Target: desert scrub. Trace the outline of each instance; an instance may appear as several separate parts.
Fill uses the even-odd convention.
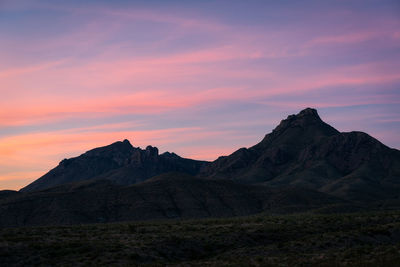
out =
[[[345,265],[358,266],[395,266],[400,264],[400,211],[329,215],[318,215],[309,213],[292,215],[260,215],[244,217],[213,219],[137,222],[50,227],[0,228],[0,263],[5,266],[40,265],[83,265],[133,265],[153,266],[176,265],[209,266],[285,266],[308,265],[337,266]]]

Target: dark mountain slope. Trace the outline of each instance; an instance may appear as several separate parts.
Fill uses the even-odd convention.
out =
[[[139,220],[177,218],[222,217],[254,214],[264,211],[268,212],[301,211],[308,210],[335,204],[343,204],[342,200],[322,193],[306,189],[288,188],[273,189],[263,186],[237,184],[231,181],[199,179],[185,174],[175,173],[168,173],[148,180],[142,183],[130,186],[118,186],[107,180],[94,180],[77,182],[63,185],[38,192],[26,193],[20,193],[11,197],[0,199],[0,226],[48,225],[53,224],[69,224]]]
[[[264,182],[287,170],[288,164],[292,163],[293,160],[297,159],[299,152],[303,149],[327,137],[339,134],[339,132],[321,120],[315,110],[309,108],[302,111],[297,115],[290,115],[287,119],[282,121],[271,133],[266,135],[262,141],[256,145],[247,149],[241,148],[229,156],[221,157],[204,168],[200,175],[202,176],[220,178],[227,178],[237,180],[241,182],[251,183]]]
[[[316,110],[308,108],[295,115],[291,115],[262,140],[259,144],[249,148],[242,148],[227,157],[221,157],[203,168],[200,176],[211,177],[217,179],[229,179],[244,183],[261,183],[274,186],[300,186],[332,194],[347,199],[363,201],[371,201],[386,198],[395,198],[399,195],[400,183],[400,151],[389,148],[367,134],[359,132],[341,133],[322,121],[318,115]]]
[[[98,179],[107,179],[121,185],[129,185],[141,182],[160,174],[174,171],[194,175],[198,173],[201,167],[205,166],[208,162],[182,158],[174,153],[166,152],[158,156],[158,149],[154,147],[148,146],[145,151],[154,151],[147,155],[143,156],[120,168],[111,170],[96,177]]]
[[[4,198],[6,198],[17,195],[18,194],[20,193],[18,191],[8,190],[1,190],[0,193],[0,200]]]
[[[107,146],[102,147],[91,150],[75,158],[65,159],[56,167],[32,183],[19,191],[28,192],[37,191],[63,184],[96,178],[110,180],[117,184],[126,185],[136,183],[159,174],[174,171],[178,171],[195,175],[203,165],[207,164],[207,162],[185,159],[173,153],[166,153],[159,155],[156,147],[149,146],[144,150],[132,146],[128,140],[124,140],[123,142],[119,141]]]

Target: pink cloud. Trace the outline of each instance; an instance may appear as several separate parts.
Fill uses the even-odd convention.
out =
[[[173,13],[159,12],[153,10],[138,8],[117,9],[115,8],[111,9],[106,7],[83,7],[77,8],[64,6],[60,6],[46,5],[45,8],[57,9],[58,10],[70,12],[77,14],[97,14],[103,16],[112,16],[120,20],[127,20],[150,21],[154,22],[174,24],[182,27],[191,28],[195,28],[208,31],[218,31],[223,30],[227,28],[227,26],[214,21],[210,18],[206,19],[202,18],[195,18],[195,16],[185,15]]]
[[[95,64],[75,69],[69,68],[65,69],[61,68],[41,70],[41,68],[27,68],[34,73],[34,81],[38,76],[69,77],[76,82],[75,88],[100,88],[94,91],[88,90],[79,92],[81,96],[76,99],[76,93],[70,94],[67,90],[52,93],[51,84],[38,90],[30,88],[35,82],[24,78],[26,71],[13,70],[14,73],[22,73],[16,77],[21,77],[18,82],[23,84],[22,88],[16,84],[7,85],[9,77],[0,77],[6,87],[6,95],[15,95],[15,101],[3,101],[0,113],[0,125],[20,125],[51,121],[80,116],[88,117],[105,116],[116,114],[156,114],[170,110],[187,108],[208,103],[221,101],[248,100],[253,101],[257,98],[311,91],[331,86],[383,84],[400,81],[400,74],[396,73],[396,66],[389,62],[359,65],[326,70],[326,72],[315,75],[293,77],[289,80],[280,74],[261,71],[249,73],[250,77],[246,78],[247,72],[242,71],[243,79],[247,79],[251,77],[255,79],[268,79],[271,85],[250,88],[246,87],[194,88],[185,89],[179,86],[179,76],[189,75],[188,82],[195,73],[205,73],[214,72],[221,76],[235,74],[230,71],[219,71],[211,67],[203,69],[189,65],[182,67],[177,66],[173,63],[151,68],[154,62],[150,60],[151,64],[143,61],[142,68],[136,67],[134,63],[118,62],[105,63],[99,66]],[[170,79],[178,86],[174,88],[168,88],[154,83],[155,89],[133,92],[121,90],[111,91],[105,88],[120,84],[126,78],[128,83],[152,84],[155,77],[161,81]],[[366,102],[359,99],[354,104]],[[100,96],[102,86],[106,86]],[[180,55],[177,60],[172,62],[180,62]],[[132,75],[138,79],[131,79]],[[380,98],[384,102],[389,100]],[[92,70],[94,76],[90,75]],[[170,58],[166,61],[171,62]]]
[[[361,85],[386,84],[392,83],[400,81],[400,74],[396,71],[398,63],[388,62],[379,62],[375,63],[361,64],[353,66],[341,67],[333,69],[328,69],[324,71],[320,71],[315,75],[311,75],[295,77],[287,81],[282,78],[282,81],[278,82],[278,86],[273,86],[266,89],[263,95],[265,96],[282,95],[293,93],[298,93],[318,90],[322,90],[327,87]]]
[[[281,107],[285,107],[293,109],[301,109],[306,107],[323,108],[342,107],[346,107],[366,105],[391,104],[400,104],[400,100],[394,95],[379,95],[367,95],[364,97],[348,97],[348,96],[340,98],[341,97],[329,97],[329,99],[322,99],[317,101],[305,101],[301,100],[297,101],[279,101],[275,100],[267,101],[260,101],[257,103],[266,104],[272,106]]]
[[[186,108],[214,101],[222,101],[240,99],[247,91],[240,88],[214,88],[207,90],[194,92],[180,93],[179,90],[170,92],[166,91],[147,91],[139,92],[123,95],[117,95],[88,98],[66,101],[59,98],[50,96],[34,101],[30,99],[20,100],[18,106],[13,103],[5,103],[0,111],[0,126],[6,126],[42,123],[76,117],[85,117],[92,118],[100,116],[106,117],[118,114],[158,114],[169,110]]]
[[[16,68],[6,68],[0,71],[0,79],[4,79],[9,77],[12,76],[16,76],[23,75],[27,73],[37,72],[44,71],[48,70],[57,66],[59,66],[66,62],[64,61],[66,60],[59,60],[55,61],[45,62],[29,66],[25,66]]]
[[[383,35],[387,35],[387,33],[383,33],[380,31],[368,31],[366,32],[356,32],[345,34],[334,35],[328,36],[322,36],[314,38],[314,39],[307,43],[307,46],[313,46],[323,44],[345,44],[358,43],[373,39],[379,37]]]

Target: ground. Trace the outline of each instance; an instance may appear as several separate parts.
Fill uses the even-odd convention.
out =
[[[71,266],[88,265],[163,266],[167,265],[190,266],[334,266],[400,266],[400,211],[387,211],[385,212],[353,213],[336,215],[299,214],[295,215],[260,215],[245,217],[214,219],[135,222],[70,226],[31,227],[23,228],[0,228],[0,265],[11,266],[44,265]]]

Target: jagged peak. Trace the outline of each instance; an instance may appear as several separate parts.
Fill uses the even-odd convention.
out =
[[[130,140],[124,139],[123,141],[119,141],[112,143],[112,144],[100,147],[88,151],[83,155],[96,155],[99,153],[111,153],[119,151],[120,152],[125,152],[125,153],[130,151],[134,148],[129,141]]]
[[[298,114],[293,114],[288,116],[286,120],[295,120],[307,118],[312,118],[312,119],[321,121],[321,120],[318,113],[316,109],[307,107],[309,108],[302,109]],[[285,121],[284,119],[283,121]]]
[[[149,156],[158,156],[159,152],[157,147],[154,147],[150,145],[148,145],[145,150],[146,155]]]
[[[130,141],[128,139],[124,139],[122,142],[122,143],[131,145]]]
[[[176,154],[177,153],[167,151],[161,154],[163,156],[176,158],[180,158],[181,157]]]
[[[286,119],[282,120],[278,126],[271,133],[266,135],[261,143],[265,144],[269,142],[268,140],[274,139],[280,136],[287,130],[292,129],[299,128],[310,131],[312,131],[308,133],[315,136],[320,135],[330,136],[340,133],[336,129],[327,124],[320,118],[316,109],[308,107],[302,110],[297,114],[289,115]]]
[[[117,141],[107,146],[104,147],[113,146],[118,146],[129,147],[133,147],[128,139],[124,139],[123,141]]]
[[[305,108],[298,113],[299,114],[314,114],[318,115],[317,109],[309,107],[307,107]]]
[[[319,118],[319,116],[317,110],[313,108],[308,107],[302,110],[298,113],[298,116],[314,116]]]
[[[289,127],[294,126],[306,126],[312,124],[319,123],[323,123],[323,122],[320,118],[316,109],[310,108],[306,108],[302,110],[297,114],[294,114],[290,115],[285,119],[281,121],[279,125],[273,130],[274,132],[283,130]]]
[[[118,141],[111,144],[108,146],[115,146],[128,147],[132,148],[133,147],[128,139],[124,139],[123,141]]]

